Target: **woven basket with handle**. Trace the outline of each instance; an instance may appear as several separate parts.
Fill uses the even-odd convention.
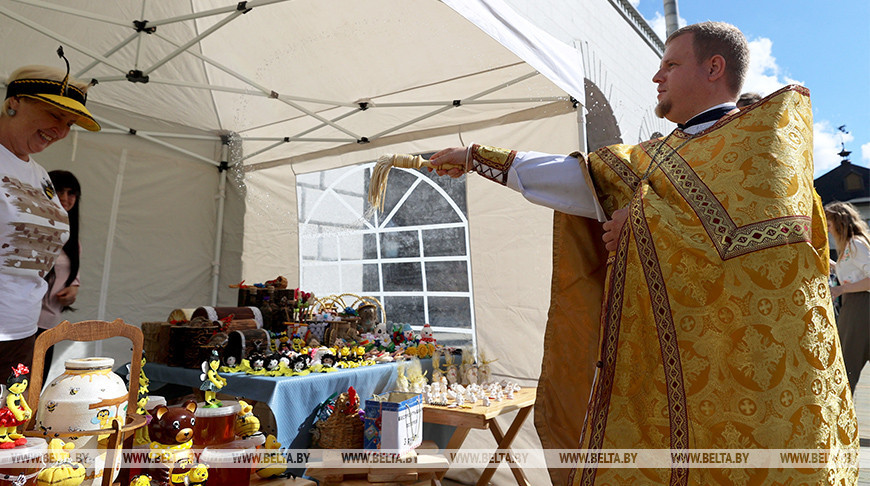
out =
[[[322,449],[363,449],[363,421],[359,414],[348,415],[342,412],[348,405],[348,393],[342,393],[336,400],[333,412],[326,420],[322,420],[316,423],[319,434],[318,444]]]

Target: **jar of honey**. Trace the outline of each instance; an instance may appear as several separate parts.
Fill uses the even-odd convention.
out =
[[[198,402],[195,414],[196,420],[194,425],[193,434],[194,445],[201,447],[231,443],[235,439],[234,426],[236,415],[242,409],[237,401],[223,401],[221,407],[213,408],[205,408],[206,402]]]

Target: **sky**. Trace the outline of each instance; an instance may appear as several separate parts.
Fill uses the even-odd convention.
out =
[[[840,165],[842,144],[852,153],[849,158],[853,164],[870,167],[870,19],[870,0],[728,0],[722,1],[700,0],[678,0],[680,26],[709,20],[728,22],[740,28],[749,41],[751,56],[749,72],[743,91],[754,91],[766,95],[787,84],[801,84],[810,89],[814,120],[814,152],[815,178]],[[660,37],[665,38],[665,20],[662,0],[630,0]],[[847,133],[837,130],[843,124]]]

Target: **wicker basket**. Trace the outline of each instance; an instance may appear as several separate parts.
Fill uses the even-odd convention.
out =
[[[345,318],[344,320],[338,321],[331,321],[325,331],[321,342],[328,347],[332,347],[335,343],[337,339],[341,338],[346,342],[359,340],[359,334],[356,328],[356,323],[359,318]]]
[[[325,420],[317,421],[318,445],[323,449],[362,449],[364,436],[363,431],[363,421],[359,414],[348,415],[339,411],[347,407],[348,399],[348,393],[342,393],[336,400],[332,414]]]

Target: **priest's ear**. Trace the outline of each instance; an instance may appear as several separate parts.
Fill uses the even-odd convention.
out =
[[[706,63],[708,81],[714,82],[720,79],[724,79],[726,72],[726,61],[722,55],[716,54],[709,58]]]

